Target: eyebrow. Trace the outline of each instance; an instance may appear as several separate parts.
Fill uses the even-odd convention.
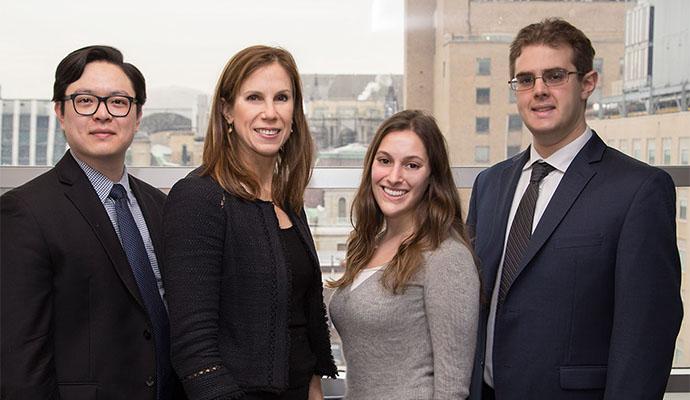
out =
[[[410,155],[412,156],[407,156],[402,158],[403,161],[407,161],[416,160],[420,162],[420,163],[424,163],[425,161],[422,157],[415,155]],[[387,152],[383,150],[378,150],[375,155],[375,156],[384,155],[392,158],[392,156]]]
[[[116,90],[108,93],[106,96],[115,96],[119,95],[128,96],[134,97],[136,95],[131,95],[127,92],[123,90]],[[96,95],[96,92],[92,90],[88,89],[81,89],[77,88],[73,93],[85,94],[89,94]]]
[[[550,68],[542,69],[539,73],[543,74],[544,73],[549,71],[558,70],[563,70],[568,71],[568,68],[564,67],[552,67]],[[527,75],[537,75],[537,73],[531,72],[518,72],[514,75],[516,76]]]

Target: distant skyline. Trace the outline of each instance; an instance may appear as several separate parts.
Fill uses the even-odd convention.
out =
[[[59,2],[46,2],[39,0],[24,0],[20,2],[4,2],[0,7],[0,84],[2,98],[51,98],[55,68],[61,59],[72,50],[91,44],[109,44],[121,50],[126,60],[138,66],[146,76],[148,89],[173,86],[193,89],[211,94],[222,69],[229,58],[240,49],[253,44],[266,44],[284,47],[292,53],[302,74],[312,73],[403,74],[403,0],[302,0],[280,1],[276,0],[234,1],[210,0],[151,2],[124,0],[108,3],[79,1]]]

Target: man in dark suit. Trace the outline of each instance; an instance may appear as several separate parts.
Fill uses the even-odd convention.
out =
[[[468,218],[485,288],[486,304],[482,313],[471,395],[471,399],[662,399],[673,359],[675,341],[682,317],[680,293],[680,263],[676,244],[674,183],[666,173],[609,148],[585,123],[586,101],[597,85],[597,72],[592,69],[594,51],[588,38],[579,30],[561,19],[550,19],[522,28],[511,45],[510,58],[511,88],[516,91],[518,110],[533,139],[529,149],[480,173],[474,185]]]
[[[170,368],[168,322],[160,276],[161,222],[165,194],[128,174],[124,165],[126,152],[139,126],[146,97],[144,77],[134,65],[124,62],[119,50],[106,46],[90,46],[70,53],[57,67],[53,98],[55,109],[70,149],[52,170],[0,197],[1,291],[1,346],[2,356],[1,399],[138,399],[163,400],[180,397],[179,383]]]

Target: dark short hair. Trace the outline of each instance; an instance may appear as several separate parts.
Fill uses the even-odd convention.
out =
[[[64,99],[67,86],[78,80],[82,75],[87,64],[97,61],[107,62],[120,67],[125,74],[129,79],[134,89],[135,93],[137,112],[141,112],[141,107],[145,104],[146,96],[145,78],[138,68],[131,64],[124,62],[122,53],[117,49],[113,47],[101,45],[94,45],[85,47],[72,52],[63,59],[57,67],[55,74],[55,78],[52,101],[62,103],[62,112],[64,112]]]
[[[521,29],[511,44],[509,60],[510,64],[510,78],[513,78],[515,74],[515,64],[516,60],[521,54],[523,48],[532,45],[545,45],[555,48],[564,45],[570,46],[573,50],[573,58],[572,62],[578,72],[585,74],[593,69],[593,62],[595,51],[589,38],[580,30],[563,19],[557,18],[547,18],[540,22],[529,25]]]

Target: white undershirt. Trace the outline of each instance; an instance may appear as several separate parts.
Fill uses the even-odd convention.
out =
[[[542,160],[556,168],[540,182],[538,199],[536,203],[532,228],[533,233],[568,167],[592,136],[591,128],[587,127],[583,133],[577,138],[545,159],[540,156],[533,146],[530,147],[530,158],[524,166],[513,197],[504,239],[502,256],[497,273],[490,305],[490,312],[487,325],[486,347],[484,373],[484,381],[493,388],[493,354],[494,332],[498,294],[500,285],[500,279],[502,272],[506,246],[510,229],[521,199],[529,184],[532,166],[536,162]]]
[[[361,270],[356,276],[350,286],[350,291],[354,290],[354,289],[360,285],[370,277],[376,272],[383,268],[383,266],[378,266],[376,267],[366,268]]]

